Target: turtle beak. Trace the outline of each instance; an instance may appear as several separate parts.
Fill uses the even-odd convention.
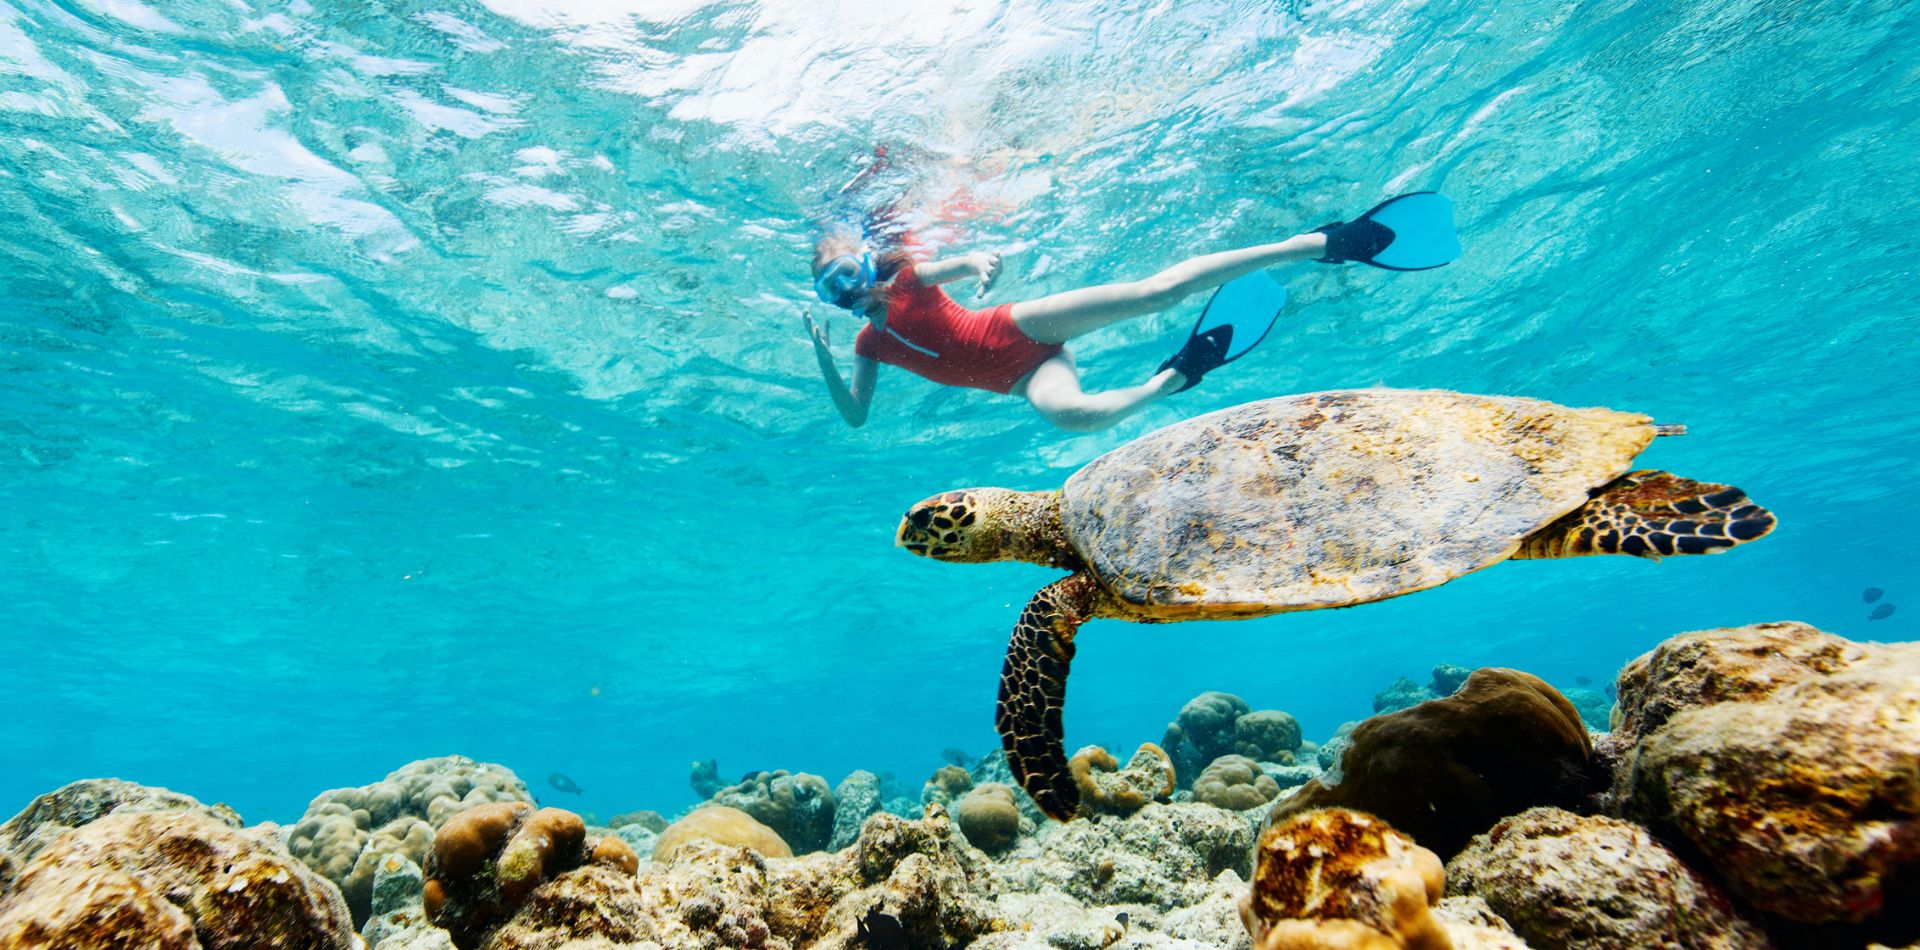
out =
[[[896,533],[895,545],[920,556],[931,556],[932,543],[935,539],[930,528],[934,512],[929,502],[923,501],[912,508],[903,516]]]

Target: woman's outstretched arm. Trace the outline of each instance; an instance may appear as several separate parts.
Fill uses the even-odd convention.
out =
[[[828,324],[815,325],[809,309],[803,312],[803,322],[814,346],[815,354],[831,397],[844,420],[852,427],[859,428],[867,420],[877,377],[878,363],[864,357],[856,356],[851,387],[842,377],[832,357]]]
[[[979,287],[975,297],[984,297],[999,274],[1001,258],[998,253],[977,252],[958,257],[920,263],[913,265],[914,273],[922,283],[931,286],[971,277],[979,279]]]

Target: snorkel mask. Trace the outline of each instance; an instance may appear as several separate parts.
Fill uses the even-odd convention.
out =
[[[815,294],[822,302],[848,310],[856,308],[858,296],[877,282],[877,272],[870,252],[857,256],[843,255],[829,262],[813,283]]]

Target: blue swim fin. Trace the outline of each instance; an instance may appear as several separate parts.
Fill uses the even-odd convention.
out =
[[[1179,392],[1191,388],[1207,373],[1244,355],[1264,338],[1285,306],[1287,296],[1285,288],[1263,270],[1234,280],[1217,289],[1203,310],[1187,341],[1177,353],[1161,365],[1160,370],[1175,369],[1188,380]]]
[[[1450,263],[1460,257],[1461,249],[1453,221],[1453,201],[1438,192],[1414,192],[1385,200],[1352,222],[1335,222],[1314,230],[1327,235],[1326,257],[1318,259],[1324,263],[1360,262],[1387,269],[1406,271],[1430,269]]]

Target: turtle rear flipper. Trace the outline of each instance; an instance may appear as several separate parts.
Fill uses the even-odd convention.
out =
[[[1513,559],[1572,557],[1593,554],[1627,554],[1656,560],[1665,555],[1717,553],[1768,534],[1777,524],[1774,514],[1751,501],[1742,490],[1728,485],[1698,482],[1658,470],[1642,470],[1626,474],[1596,491],[1588,502],[1525,539]]]
[[[1011,637],[1001,679],[995,722],[1015,778],[1046,814],[1064,822],[1074,817],[1079,807],[1079,791],[1072,780],[1064,750],[1062,718],[1066,680],[1075,650],[1073,640],[1079,626],[1092,615],[1098,585],[1086,574],[1075,574],[1041,588],[1022,611]]]

